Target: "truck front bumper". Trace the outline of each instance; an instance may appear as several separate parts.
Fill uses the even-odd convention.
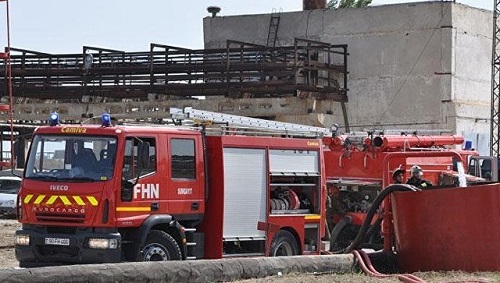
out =
[[[92,263],[105,263],[120,262],[122,257],[121,242],[121,235],[117,232],[109,229],[83,228],[60,228],[34,227],[30,225],[16,232],[15,254],[21,265],[25,262],[39,263],[39,265],[69,264]],[[108,239],[117,245],[112,248],[90,248],[89,239]]]

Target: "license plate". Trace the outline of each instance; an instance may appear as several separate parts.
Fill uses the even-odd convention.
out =
[[[65,238],[45,238],[45,244],[50,245],[56,245],[69,246],[70,242],[69,239]]]

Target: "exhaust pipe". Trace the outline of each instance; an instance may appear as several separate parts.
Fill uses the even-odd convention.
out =
[[[321,9],[325,9],[327,4],[326,0],[303,0],[303,10],[310,10]]]

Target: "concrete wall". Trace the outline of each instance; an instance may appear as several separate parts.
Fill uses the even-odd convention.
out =
[[[452,99],[456,114],[447,118],[455,120],[457,132],[463,135],[468,139],[474,141],[475,147],[481,150],[482,154],[489,154],[490,118],[491,92],[491,59],[492,37],[492,12],[473,8],[462,5],[453,5],[453,53],[452,57],[453,63],[453,74]]]
[[[490,68],[492,23],[492,13],[451,2],[422,2],[352,9],[302,11],[281,14],[277,45],[291,45],[296,37],[323,41],[335,44],[348,44],[349,57],[348,66],[349,73],[347,110],[351,129],[358,130],[365,128],[430,129],[446,129],[475,138],[476,143],[479,136],[489,137]],[[205,18],[204,23],[205,48],[225,47],[225,40],[230,39],[262,44],[266,43],[271,14]],[[325,101],[320,103],[333,108],[334,115],[323,114],[313,119],[321,120],[327,126],[334,122],[344,124],[339,104]],[[280,116],[282,120],[303,122],[311,119],[311,113],[308,117]]]

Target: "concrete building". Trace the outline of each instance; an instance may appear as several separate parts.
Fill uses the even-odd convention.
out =
[[[439,1],[377,6],[357,9],[311,10],[280,14],[277,45],[292,45],[294,38],[304,38],[336,44],[348,44],[349,59],[348,64],[349,75],[347,112],[351,130],[374,129],[441,129],[464,135],[468,139],[473,141],[473,145],[484,154],[489,153],[492,27],[492,12],[456,3]],[[225,47],[228,39],[265,45],[268,36],[271,14],[209,17],[204,19],[204,32],[205,48]],[[323,100],[309,103],[316,106],[313,112],[300,115],[278,116],[281,120],[313,123],[323,123],[326,127],[334,123],[343,124],[342,112],[339,103]]]

